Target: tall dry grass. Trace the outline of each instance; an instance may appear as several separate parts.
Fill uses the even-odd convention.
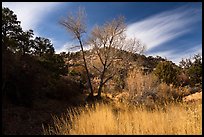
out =
[[[185,104],[170,104],[167,106],[165,111],[159,108],[158,108],[153,111],[149,111],[142,107],[132,107],[128,109],[128,107],[123,107],[123,109],[118,109],[110,105],[101,104],[97,104],[93,106],[86,107],[78,109],[74,108],[68,109],[67,113],[63,114],[62,117],[53,117],[54,122],[54,126],[47,128],[43,127],[43,131],[45,135],[55,134],[59,135],[80,134],[85,135],[90,134],[88,135],[95,134],[106,134],[104,135],[113,134],[126,134],[143,135],[152,134],[156,135],[161,134],[169,134],[173,135],[182,134],[202,134],[202,104],[201,103],[197,104],[194,104],[190,106]]]
[[[157,78],[153,74],[143,75],[141,71],[133,70],[129,74],[126,80],[127,86],[124,92],[117,94],[119,95],[114,96],[107,94],[105,95],[112,101],[107,104],[97,104],[89,106],[78,108],[70,108],[60,117],[53,116],[54,124],[53,126],[45,127],[43,125],[43,130],[44,134],[48,135],[52,134],[59,135],[80,134],[84,135],[97,134],[115,134],[117,135],[122,134],[145,135],[149,134],[153,135],[168,134],[174,135],[181,134],[185,135],[196,134],[202,134],[202,103],[198,102],[193,104],[179,103],[176,101],[171,101],[178,97],[182,97],[182,93],[183,94],[188,91],[181,88],[177,88],[168,85],[164,83],[159,83]],[[127,101],[119,101],[122,100],[133,100],[137,101],[141,100],[142,103],[138,104],[131,103]],[[164,102],[166,103],[159,103],[156,101]]]

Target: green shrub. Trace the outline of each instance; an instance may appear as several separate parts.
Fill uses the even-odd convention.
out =
[[[179,65],[183,68],[184,72],[189,78],[190,84],[191,86],[200,85],[202,84],[202,56],[199,54],[195,54],[193,58],[189,58],[184,60],[183,58],[182,61],[178,62],[180,63]]]
[[[160,79],[160,82],[164,82],[169,85],[169,84],[178,85],[177,76],[179,72],[179,70],[174,66],[173,65],[171,62],[166,61],[158,63],[158,66],[157,64],[156,68],[153,73]]]

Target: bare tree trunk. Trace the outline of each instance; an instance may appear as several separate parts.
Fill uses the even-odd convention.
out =
[[[101,76],[100,80],[101,78],[98,90],[97,98],[98,96],[100,99],[102,90],[103,85],[104,75],[106,70],[105,67],[101,75]]]
[[[82,43],[80,38],[78,38],[79,42],[81,47],[82,53],[84,64],[84,65],[86,72],[89,86],[90,90],[90,92],[89,96],[92,97],[93,97],[93,90],[90,77],[89,72],[87,66],[85,57]]]

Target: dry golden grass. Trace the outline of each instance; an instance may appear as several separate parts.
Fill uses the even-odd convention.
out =
[[[87,135],[88,134],[105,134],[103,135],[112,134],[133,134],[138,135],[157,134],[170,134],[174,135],[181,134],[202,134],[202,105],[200,101],[199,103],[188,105],[183,103],[177,104],[170,104],[165,106],[165,110],[160,109],[159,107],[153,111],[149,111],[143,107],[132,107],[124,106],[120,109],[112,105],[98,104],[81,108],[76,108],[68,109],[67,113],[62,115],[60,118],[53,116],[54,122],[54,127],[43,128],[44,134],[56,134],[60,135],[77,134]]]
[[[118,134],[145,135],[159,135],[163,134],[178,135],[202,134],[202,98],[198,101],[193,102],[189,103],[186,102],[180,103],[173,101],[176,96],[181,97],[189,92],[187,89],[180,88],[176,88],[168,85],[164,83],[159,83],[154,75],[150,74],[144,76],[141,71],[134,70],[130,72],[126,80],[127,84],[127,88],[123,92],[118,94],[114,96],[111,94],[102,94],[103,97],[109,98],[110,102],[105,104],[100,103],[79,108],[70,108],[60,117],[53,116],[54,126],[46,127],[46,129],[43,125],[43,130],[44,134],[48,135],[53,134],[61,135],[78,134],[85,135],[100,134],[106,135],[111,134],[120,135]],[[145,93],[152,93],[156,94],[158,98],[155,100],[160,100],[166,103],[157,103],[149,94],[144,100],[143,105],[137,106],[131,104],[129,100],[135,100],[138,96],[142,98],[142,94],[145,95]]]

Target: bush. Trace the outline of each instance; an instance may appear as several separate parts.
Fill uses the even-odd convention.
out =
[[[190,77],[190,81],[191,85],[200,84],[202,83],[202,59],[199,55],[195,55],[194,60],[195,58],[195,60],[192,65],[192,66],[189,67],[187,71],[187,73],[188,73]]]
[[[68,68],[63,59],[63,57],[57,54],[53,54],[55,55],[45,55],[39,58],[39,61],[41,65],[42,66],[50,72],[55,78],[59,78],[60,75],[67,75],[68,71]]]
[[[193,62],[191,58],[187,59],[184,60],[183,58],[182,61],[178,62],[181,64],[179,64],[183,69],[184,73],[189,77],[189,83],[191,86],[200,85],[202,84],[202,56],[200,54],[194,55],[193,60],[194,58]]]
[[[128,73],[128,76],[126,80],[127,85],[126,90],[128,91],[129,95],[129,100],[131,103],[138,104],[143,104],[147,105],[151,103],[152,105],[156,103],[157,104],[164,104],[168,102],[177,101],[181,101],[182,97],[183,97],[183,93],[172,85],[168,85],[165,83],[160,83],[158,79],[155,75],[151,73],[147,75],[143,75],[142,72],[135,69],[135,70],[132,71]]]
[[[164,82],[169,85],[171,84],[176,85],[178,85],[177,74],[178,76],[179,72],[177,68],[174,67],[172,63],[166,61],[164,62],[157,63],[159,64],[157,65],[155,70],[153,72],[160,80],[160,82]]]
[[[142,71],[135,69],[134,70],[129,72],[127,77],[126,82],[127,87],[126,88],[129,92],[132,95],[130,96],[134,96],[144,93],[144,92],[153,91],[155,87],[157,87],[159,85],[157,77],[154,77],[156,76],[152,74],[144,75],[143,76]]]
[[[56,80],[52,80],[49,87],[50,90],[46,92],[47,97],[58,100],[65,100],[69,102],[69,100],[75,97],[80,94],[79,84],[69,79],[70,78],[65,78],[61,77],[60,79]]]

